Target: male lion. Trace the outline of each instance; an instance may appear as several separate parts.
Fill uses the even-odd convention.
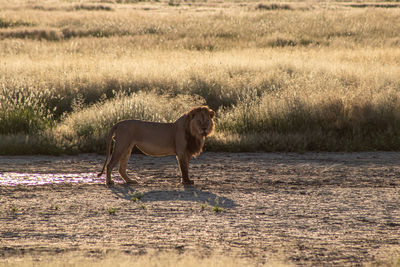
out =
[[[114,183],[111,178],[111,172],[118,162],[120,162],[119,173],[126,182],[137,184],[137,181],[129,178],[126,173],[127,164],[131,154],[132,149],[136,146],[146,155],[159,156],[176,155],[182,175],[181,183],[186,184],[193,184],[193,181],[189,179],[188,170],[189,161],[192,156],[196,157],[201,153],[206,137],[212,134],[214,127],[213,119],[216,113],[207,106],[199,106],[186,113],[173,123],[161,123],[136,120],[126,120],[116,123],[111,129],[108,135],[107,142],[107,156],[101,172],[98,176],[102,175],[107,164],[106,176],[106,184],[109,185]],[[111,142],[114,138],[114,149],[110,161],[108,160],[111,150]]]

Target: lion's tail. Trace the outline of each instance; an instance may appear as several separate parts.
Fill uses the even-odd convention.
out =
[[[99,178],[103,173],[105,169],[109,157],[111,152],[111,147],[112,139],[114,135],[114,133],[117,127],[117,125],[114,125],[110,130],[107,139],[107,153],[106,157],[105,162],[101,171],[98,175]]]

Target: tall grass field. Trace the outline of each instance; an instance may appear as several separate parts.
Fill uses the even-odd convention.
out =
[[[206,143],[206,151],[353,151],[400,150],[400,4],[396,2],[329,2],[309,1],[277,2],[193,0],[145,1],[86,1],[62,0],[50,1],[6,0],[0,2],[0,155],[105,152],[105,137],[110,127],[119,120],[131,118],[171,123],[190,108],[206,103],[217,112],[215,134]]]
[[[142,255],[133,255],[113,252],[109,253],[100,253],[88,256],[83,253],[75,252],[66,253],[61,255],[42,255],[38,256],[26,255],[22,255],[18,257],[11,257],[4,259],[0,259],[0,267],[11,267],[15,266],[26,267],[36,266],[49,267],[60,267],[64,266],[77,267],[83,266],[94,267],[140,267],[144,266],[151,267],[233,267],[249,266],[260,267],[266,266],[275,267],[288,267],[294,265],[289,263],[271,258],[266,262],[262,262],[262,259],[245,259],[243,258],[218,254],[208,255],[200,255],[187,253],[179,254],[167,251],[167,252],[150,253]]]

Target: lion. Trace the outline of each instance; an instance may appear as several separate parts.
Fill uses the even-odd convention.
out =
[[[146,155],[159,156],[175,155],[181,172],[181,184],[195,184],[189,177],[188,170],[190,158],[198,156],[202,151],[206,137],[210,136],[214,130],[214,122],[215,112],[207,106],[199,106],[184,114],[173,123],[162,123],[137,120],[124,120],[117,123],[110,129],[107,139],[107,155],[102,170],[98,175],[99,178],[103,173],[106,166],[106,185],[110,185],[114,184],[111,175],[113,168],[120,162],[119,173],[126,183],[131,184],[138,184],[138,181],[128,177],[126,170],[127,164],[133,148],[136,147]],[[114,149],[110,161],[108,162],[111,150],[111,143],[114,139]]]

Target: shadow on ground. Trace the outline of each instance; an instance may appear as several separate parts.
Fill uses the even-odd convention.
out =
[[[217,205],[224,208],[232,208],[238,206],[232,199],[222,196],[217,195],[211,192],[205,191],[190,186],[183,189],[185,190],[156,190],[143,193],[143,197],[141,199],[142,202],[169,201],[189,201],[201,203],[207,203],[213,206]],[[130,200],[132,197],[138,190],[134,188],[127,185],[121,185],[117,186],[111,187],[112,192],[118,197]]]

